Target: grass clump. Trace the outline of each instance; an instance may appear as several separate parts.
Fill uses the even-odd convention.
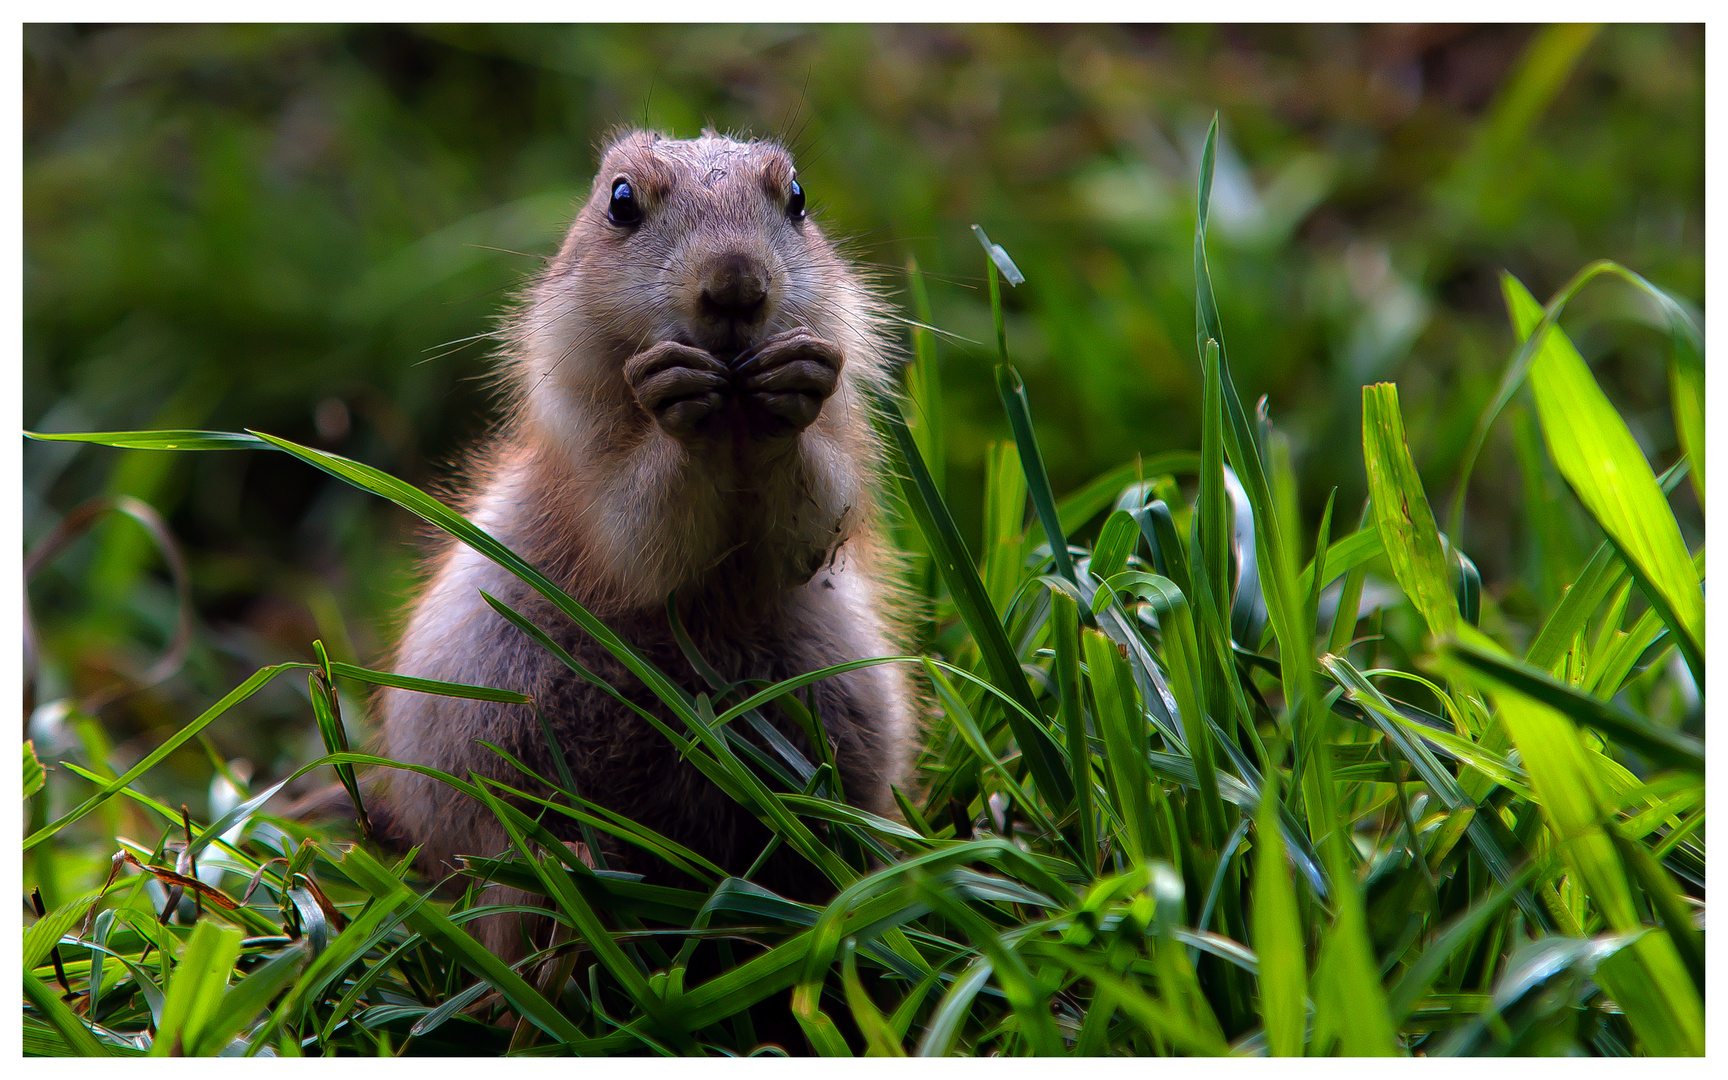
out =
[[[908,408],[886,407],[905,543],[929,603],[920,654],[865,662],[917,665],[934,705],[919,791],[901,793],[902,820],[884,820],[828,797],[827,766],[749,739],[737,722],[839,669],[814,672],[755,693],[692,697],[510,551],[421,491],[364,465],[272,436],[176,431],[54,436],[147,450],[279,450],[411,511],[495,560],[546,596],[657,692],[679,724],[664,734],[834,885],[825,907],[791,902],[579,797],[560,777],[524,777],[521,788],[413,767],[492,807],[514,843],[497,858],[467,860],[454,901],[371,847],[263,814],[275,784],[201,824],[148,794],[149,770],[277,676],[303,674],[328,754],[301,771],[333,768],[365,818],[355,767],[410,768],[348,748],[336,687],[361,682],[502,701],[527,700],[503,690],[423,682],[328,660],[266,667],[120,776],[71,764],[47,770],[25,744],[25,794],[38,811],[24,850],[41,867],[61,844],[108,845],[113,871],[25,928],[23,1045],[29,1054],[739,1054],[775,1052],[755,1026],[774,1007],[790,1007],[795,1047],[833,1055],[1703,1053],[1704,744],[1674,715],[1675,685],[1703,686],[1702,551],[1688,552],[1665,500],[1687,466],[1657,477],[1555,321],[1588,278],[1611,272],[1665,304],[1674,321],[1676,409],[1692,455],[1702,454],[1701,342],[1682,310],[1654,287],[1611,263],[1592,267],[1544,308],[1508,277],[1507,304],[1521,343],[1475,439],[1528,380],[1550,459],[1604,535],[1557,605],[1532,626],[1515,623],[1484,595],[1455,509],[1443,534],[1406,441],[1396,386],[1363,387],[1361,448],[1371,498],[1353,532],[1329,500],[1314,537],[1303,536],[1287,445],[1267,414],[1239,399],[1205,261],[1212,143],[1203,158],[1194,254],[1203,411],[1200,449],[1128,463],[1060,499],[1046,478],[1026,393],[1009,359],[995,275],[1019,276],[1005,252],[985,240],[1001,360],[996,380],[1014,438],[990,453],[983,544],[975,556],[944,501],[940,381],[928,335],[915,330]],[[466,932],[492,880],[545,897],[557,926],[549,946],[511,968]],[[687,888],[649,886],[552,837],[547,813],[654,852],[687,874]],[[1371,581],[1398,593],[1364,611]],[[1074,538],[1104,515],[1090,546]]]

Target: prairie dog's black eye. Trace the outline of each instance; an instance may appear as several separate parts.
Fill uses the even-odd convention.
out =
[[[642,223],[642,212],[632,186],[627,180],[620,178],[613,185],[608,211],[608,219],[612,224],[622,227],[629,227]]]
[[[793,180],[790,185],[790,194],[786,208],[786,213],[789,220],[796,222],[805,219],[805,194],[801,186],[797,181]]]

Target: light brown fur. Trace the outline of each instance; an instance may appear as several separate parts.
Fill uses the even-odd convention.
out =
[[[833,663],[899,652],[891,571],[873,494],[882,454],[869,419],[869,392],[883,392],[890,376],[882,306],[812,221],[788,217],[793,161],[779,146],[712,135],[681,142],[632,131],[608,146],[592,193],[507,334],[513,409],[499,436],[473,462],[463,508],[470,518],[558,584],[693,693],[709,690],[674,644],[664,609],[670,593],[696,646],[725,679],[781,679]],[[515,689],[534,696],[551,723],[582,795],[690,846],[734,873],[742,873],[769,838],[765,829],[698,773],[646,721],[579,678],[485,605],[482,589],[527,616],[596,673],[680,732],[683,726],[609,654],[524,584],[463,544],[451,542],[433,557],[431,578],[409,613],[395,661],[402,675]],[[392,758],[526,786],[525,778],[477,740],[496,742],[551,778],[558,770],[531,709],[391,690],[382,695],[382,751]],[[907,785],[914,722],[910,684],[895,664],[823,679],[815,693],[849,801],[878,813],[894,814],[890,785]],[[390,775],[380,809],[400,841],[420,845],[426,869],[448,874],[460,855],[502,853],[508,841],[490,812],[441,784],[401,770]],[[812,866],[784,858],[768,872],[771,885],[814,898],[828,889]],[[657,861],[622,843],[607,847],[611,864],[668,883],[688,883]],[[632,185],[643,223],[623,229],[606,217],[618,178]],[[496,919],[483,936],[504,956],[521,952],[517,924]],[[762,344],[766,366],[753,376],[719,375]],[[575,840],[574,822],[548,814],[548,827]],[[721,378],[732,380],[705,399],[687,395]],[[796,726],[773,719],[796,742]],[[669,356],[677,369],[655,374]]]

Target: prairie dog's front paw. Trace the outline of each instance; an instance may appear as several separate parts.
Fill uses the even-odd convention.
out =
[[[773,438],[797,434],[815,421],[824,402],[834,393],[845,358],[838,346],[818,337],[807,328],[796,328],[770,337],[733,371],[747,421],[759,436]]]
[[[682,441],[701,435],[714,436],[722,420],[729,384],[729,374],[726,366],[706,351],[676,342],[663,341],[630,358],[624,365],[624,375],[638,401],[664,431]]]

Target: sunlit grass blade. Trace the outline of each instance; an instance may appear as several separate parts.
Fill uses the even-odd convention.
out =
[[[1686,310],[1666,292],[1618,263],[1606,259],[1592,262],[1576,273],[1555,295],[1532,324],[1520,328],[1520,345],[1509,363],[1495,394],[1478,418],[1461,466],[1448,517],[1448,533],[1456,542],[1462,534],[1463,503],[1474,466],[1486,441],[1488,431],[1522,384],[1530,369],[1539,348],[1546,347],[1549,331],[1555,327],[1564,308],[1584,285],[1605,274],[1617,277],[1653,300],[1665,315],[1676,342],[1700,358],[1704,355],[1701,333]]]
[[[1322,579],[1318,587],[1323,590],[1334,580],[1365,565],[1384,552],[1384,546],[1377,524],[1369,519],[1357,531],[1329,545],[1324,563]],[[1314,587],[1315,562],[1311,561],[1296,579],[1299,590],[1305,593]]]
[[[1434,519],[1407,444],[1395,385],[1385,383],[1363,388],[1362,404],[1363,448],[1376,524],[1397,582],[1437,637],[1450,637],[1459,619],[1458,605],[1449,584],[1447,562]]]
[[[1314,1053],[1353,1056],[1386,1056],[1400,1051],[1365,922],[1359,889],[1339,849],[1345,841],[1335,836],[1326,846],[1332,852],[1329,865],[1336,887],[1336,917],[1324,937],[1310,987],[1315,1004],[1314,1028],[1310,1049]]]
[[[268,444],[253,434],[190,430],[159,430],[149,431],[86,433],[43,433],[24,431],[26,437],[41,441],[81,442],[122,448],[166,451],[250,449],[268,449]]]
[[[1434,796],[1452,811],[1469,809],[1472,813],[1467,829],[1468,835],[1479,856],[1497,881],[1504,885],[1515,879],[1515,865],[1507,846],[1511,839],[1502,825],[1496,829],[1496,821],[1480,809],[1417,736],[1405,729],[1398,711],[1387,698],[1345,659],[1328,655],[1322,664],[1347,691],[1351,699],[1365,707],[1366,714],[1417,772]],[[1540,914],[1530,897],[1519,894],[1519,902],[1535,924],[1541,925]]]
[[[1611,798],[1594,752],[1588,750],[1573,723],[1553,707],[1502,682],[1490,685],[1501,718],[1518,748],[1539,797],[1542,816],[1556,836],[1566,838],[1560,852],[1587,888],[1592,902],[1610,928],[1626,933],[1643,927],[1634,895],[1637,890],[1604,827]],[[1671,938],[1664,934],[1646,935],[1599,970],[1598,977],[1652,1053],[1693,1054],[1703,1052],[1702,1003]],[[1473,630],[1465,640],[1477,646],[1476,654],[1492,654],[1496,647]]]
[[[1530,382],[1551,456],[1573,491],[1620,551],[1649,598],[1679,635],[1681,648],[1697,680],[1703,680],[1704,596],[1676,522],[1647,459],[1625,424],[1565,335],[1554,327],[1535,354],[1530,367]],[[1502,282],[1509,309],[1520,333],[1527,336],[1542,319],[1541,308],[1517,280],[1507,275]]]
[[[303,973],[307,953],[299,946],[288,948],[278,955],[255,967],[225,994],[216,1013],[205,1022],[193,1052],[200,1056],[218,1054],[265,1010],[273,999]]]
[[[1688,459],[1695,463],[1691,476],[1693,488],[1701,511],[1705,508],[1705,469],[1706,455],[1705,416],[1705,377],[1703,357],[1689,337],[1676,333],[1670,368],[1671,398],[1676,434]]]
[[[1620,589],[1630,573],[1614,545],[1606,540],[1600,544],[1531,643],[1525,657],[1527,663],[1557,674],[1569,651],[1605,599]],[[1689,461],[1682,459],[1660,476],[1657,481],[1665,494],[1671,493],[1689,471]],[[1590,668],[1600,671],[1603,653],[1600,647],[1592,650]],[[1605,625],[1602,630],[1609,635],[1620,625],[1617,618],[1611,628]]]
[[[41,761],[36,757],[33,740],[26,740],[22,745],[22,797],[27,800],[42,789],[46,781],[46,774]]]
[[[183,1055],[197,1047],[204,1027],[217,1008],[239,955],[242,935],[239,930],[221,926],[209,921],[200,921],[194,928],[167,987],[163,1015],[151,1050],[152,1056]]]
[[[1704,743],[1686,734],[1651,723],[1610,701],[1605,701],[1555,679],[1547,673],[1467,638],[1450,646],[1450,653],[1476,672],[1501,685],[1521,692],[1571,716],[1574,721],[1602,730],[1653,762],[1703,775],[1705,755]]]
[[[1671,876],[1642,846],[1623,835],[1617,826],[1610,826],[1607,831],[1625,865],[1646,895],[1685,965],[1701,1000],[1705,995],[1706,969],[1703,934],[1692,925],[1690,910]]]

